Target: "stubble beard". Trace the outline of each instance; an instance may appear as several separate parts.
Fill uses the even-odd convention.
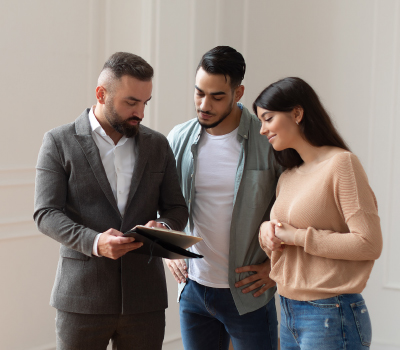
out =
[[[131,138],[137,135],[141,119],[137,117],[131,117],[125,120],[117,113],[114,107],[113,103],[113,99],[109,99],[111,100],[106,101],[104,112],[105,117],[114,130],[128,138]],[[127,122],[132,120],[135,120],[139,122],[137,125],[131,125]]]
[[[208,129],[213,128],[217,126],[227,118],[230,114],[232,112],[234,103],[233,102],[233,97],[230,104],[230,105],[228,108],[222,115],[218,120],[211,124],[207,124],[201,121],[199,117],[199,114],[202,112],[206,114],[212,115],[214,116],[215,114],[210,113],[206,111],[201,111],[201,110],[196,108],[197,116],[198,121],[200,125],[206,129]]]

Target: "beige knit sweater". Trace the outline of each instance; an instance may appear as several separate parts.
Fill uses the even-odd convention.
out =
[[[370,275],[374,262],[380,255],[382,248],[382,236],[375,197],[368,183],[368,179],[358,158],[350,152],[344,152],[320,163],[317,168],[310,172],[302,172],[301,167],[284,171],[279,180],[277,190],[277,199],[272,209],[271,217],[298,228],[295,234],[295,245],[285,247],[284,252],[267,251],[272,263],[271,278],[277,282],[278,292],[285,297],[297,300],[313,300],[327,298],[342,294],[362,292]]]

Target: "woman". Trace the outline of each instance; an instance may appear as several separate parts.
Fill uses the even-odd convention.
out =
[[[276,159],[286,170],[280,177],[277,188],[277,198],[271,212],[271,221],[263,223],[260,228],[260,244],[271,259],[271,278],[276,281],[281,301],[281,326],[280,331],[281,349],[345,349],[349,350],[368,349],[371,341],[371,325],[367,308],[361,295],[371,272],[374,262],[380,255],[382,247],[382,236],[375,197],[368,183],[367,177],[358,158],[352,154],[336,130],[313,89],[300,78],[285,78],[267,87],[257,98],[252,107],[262,124],[260,133],[266,136],[273,147]]]

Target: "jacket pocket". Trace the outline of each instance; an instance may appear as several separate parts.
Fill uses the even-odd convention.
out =
[[[370,346],[371,343],[372,333],[371,321],[370,320],[369,313],[364,300],[354,303],[350,304],[353,312],[356,324],[362,345],[366,346]]]
[[[79,260],[86,261],[90,259],[90,257],[82,253],[72,249],[66,247],[62,245],[61,244],[60,251],[60,256],[64,258],[67,258]]]

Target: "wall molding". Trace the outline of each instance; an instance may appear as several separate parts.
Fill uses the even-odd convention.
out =
[[[29,193],[35,184],[35,167],[22,167],[20,168],[12,168],[0,169],[0,192],[2,196],[9,197],[9,196],[13,197],[20,196],[21,192],[16,190],[22,188],[26,189],[21,191],[24,193],[29,189]],[[0,220],[0,240],[21,238],[25,238],[40,235],[36,228],[31,215],[25,215],[27,210],[26,205],[22,207],[21,216],[13,216],[13,212],[18,215],[18,211],[13,209],[11,213],[3,213],[3,217]],[[17,202],[14,197],[12,202],[10,201],[11,205]],[[26,199],[24,196],[22,200]]]
[[[249,0],[244,0],[243,3],[243,20],[242,25],[243,23],[242,30],[243,34],[242,39],[242,45],[241,52],[246,62],[246,58],[248,57],[248,44],[249,28],[248,30],[249,24]],[[245,93],[240,102],[244,104],[243,105],[247,106],[247,94]],[[246,88],[246,73],[245,76],[242,82],[242,83]]]
[[[158,95],[158,87],[159,83],[158,72],[158,64],[159,66],[157,46],[159,35],[158,36],[159,24],[156,23],[159,19],[160,4],[154,2],[157,0],[141,0],[141,27],[142,29],[140,35],[140,51],[139,55],[145,59],[153,68],[155,72],[155,75],[153,79],[153,94],[154,96]],[[150,103],[145,110],[145,116],[143,124],[155,130],[157,126],[158,100],[154,103]]]
[[[36,171],[34,167],[27,167],[25,168],[12,168],[0,169],[0,187],[26,186],[30,186],[34,185],[35,181],[35,175]]]
[[[33,221],[32,217],[19,217],[21,218],[7,219],[0,219],[0,227],[3,226],[14,225],[26,223],[33,223]]]
[[[387,171],[389,175],[386,187],[387,199],[387,212],[386,217],[387,227],[386,244],[387,248],[384,261],[384,280],[383,287],[387,289],[393,289],[400,290],[400,280],[392,280],[392,276],[399,276],[397,272],[392,270],[397,270],[392,261],[400,261],[398,258],[391,258],[395,255],[393,249],[396,245],[394,235],[396,232],[395,228],[396,208],[396,197],[393,190],[394,186],[394,165],[396,162],[395,156],[396,128],[395,129],[398,107],[398,101],[400,82],[400,69],[399,58],[400,54],[399,49],[400,49],[399,40],[400,38],[398,33],[400,25],[400,3],[396,0],[393,10],[393,28],[392,61],[391,66],[393,74],[393,79],[391,83],[391,97],[390,99],[391,103],[388,129],[389,131],[389,151],[388,149],[389,161]]]
[[[3,220],[5,219],[0,220],[0,241],[5,240],[20,239],[26,238],[39,237],[43,235],[37,230],[36,226],[32,217],[22,217],[20,218],[16,218]]]
[[[30,350],[56,350],[56,343],[51,343],[49,344],[43,345],[36,347],[27,349]]]
[[[160,74],[157,72],[160,72],[160,47],[161,15],[161,10],[162,5],[159,0],[153,0],[154,7],[152,8],[154,12],[152,12],[152,21],[154,29],[154,38],[152,50],[152,59],[154,63],[154,70],[156,75],[155,79],[156,81],[153,88],[153,92],[154,96],[160,96],[161,89]],[[160,115],[160,103],[158,99],[152,109],[153,113],[151,116],[151,127],[156,130],[159,130],[159,124],[158,120]]]
[[[400,283],[390,282],[385,282],[384,286],[382,286],[386,289],[395,290],[400,290]]]
[[[114,19],[112,15],[113,5],[112,0],[88,0],[89,4],[88,28],[87,33],[88,41],[86,58],[87,56],[87,107],[90,107],[97,102],[95,95],[95,89],[100,72],[105,62],[113,52],[111,49],[114,40],[113,33]]]
[[[400,350],[400,346],[396,345],[391,345],[380,343],[372,342],[371,347],[371,349],[378,350]]]
[[[368,120],[369,124],[368,137],[369,140],[374,140],[374,120],[376,105],[376,82],[377,60],[377,51],[378,29],[378,0],[374,0],[373,23],[372,36],[371,59],[371,75],[370,98],[370,114]],[[367,174],[370,175],[373,171],[373,158],[374,142],[368,142]]]
[[[195,108],[193,102],[194,85],[193,78],[195,74],[196,64],[196,59],[200,60],[200,58],[195,58],[195,42],[196,26],[197,22],[196,17],[196,12],[195,1],[190,1],[189,8],[189,36],[188,57],[187,68],[186,68],[188,72],[187,77],[187,86],[186,109],[186,120],[192,119],[195,115],[194,110]]]
[[[223,19],[221,18],[221,14],[223,13],[221,0],[215,0],[215,8],[216,18],[215,35],[214,42],[215,40],[214,47],[218,45],[221,41],[221,27]]]

